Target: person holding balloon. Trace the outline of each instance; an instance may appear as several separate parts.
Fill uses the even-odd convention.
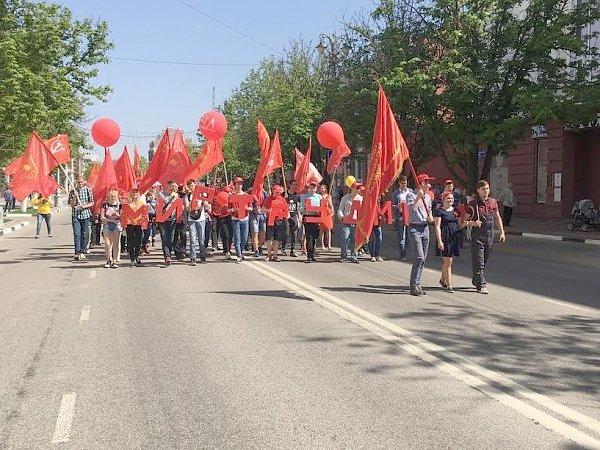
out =
[[[325,201],[326,199],[328,207],[327,214],[322,223],[319,224],[320,240],[320,247],[323,252],[325,249],[325,240],[328,246],[327,248],[329,251],[333,250],[332,246],[332,242],[333,216],[333,203],[331,195],[328,192],[328,188],[326,184],[320,184],[318,190],[318,192]]]

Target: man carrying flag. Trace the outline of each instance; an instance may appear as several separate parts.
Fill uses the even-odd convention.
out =
[[[93,194],[90,188],[86,186],[84,178],[81,175],[77,177],[76,188],[70,191],[68,199],[68,203],[72,208],[72,222],[74,237],[74,241],[75,255],[73,259],[79,261],[86,259],[85,254],[90,230],[90,226],[92,214],[92,209],[94,206],[94,199]]]

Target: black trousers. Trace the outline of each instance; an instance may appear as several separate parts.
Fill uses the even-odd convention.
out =
[[[142,229],[141,225],[127,225],[126,230],[128,249],[130,261],[134,262],[139,256],[142,239]]]
[[[504,206],[503,217],[503,224],[506,226],[510,226],[510,224],[513,212],[513,208],[511,207]]]
[[[472,269],[473,273],[472,283],[475,287],[480,288],[486,287],[486,281],[484,271],[492,249],[493,238],[493,234],[491,230],[484,230],[480,231],[473,227],[471,242]]]
[[[233,234],[233,226],[231,216],[227,216],[222,218],[218,218],[219,229],[223,245],[223,254],[230,253]]]
[[[187,240],[186,227],[183,222],[178,222],[175,226],[175,234],[173,243],[173,247],[176,255],[179,259],[185,256],[187,245]]]
[[[315,252],[316,243],[319,236],[319,223],[305,223],[304,224],[306,240],[307,252],[307,258],[309,259],[314,258]]]
[[[288,222],[288,226],[287,230],[286,241],[283,245],[284,249],[288,241],[290,242],[290,249],[293,253],[295,249],[296,240],[299,226],[298,221],[290,218],[287,222]]]

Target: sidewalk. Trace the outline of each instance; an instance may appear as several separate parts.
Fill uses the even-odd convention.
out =
[[[591,244],[600,245],[600,230],[594,229],[586,232],[578,231],[568,231],[567,226],[571,220],[567,219],[537,219],[531,218],[513,217],[510,227],[506,227],[506,234],[527,237],[559,241],[576,242]]]

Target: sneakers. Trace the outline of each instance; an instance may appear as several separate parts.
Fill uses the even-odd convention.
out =
[[[82,253],[80,253],[79,256],[79,260],[85,260],[88,258]],[[89,252],[89,251],[90,250],[86,251]]]
[[[344,263],[346,260],[342,257],[340,257],[339,261],[340,263]]]
[[[190,264],[192,266],[196,266],[197,264],[196,260],[195,259],[191,259]]]
[[[381,257],[377,257],[377,261],[379,262],[383,262],[385,260]]]
[[[371,257],[370,261],[372,262],[376,262],[377,260],[375,257]]]
[[[298,255],[293,251],[290,252],[290,257],[297,257]]]
[[[109,261],[108,260],[104,266],[104,268],[110,268],[111,266],[111,262]]]
[[[416,287],[420,294],[421,295],[427,295],[427,293],[422,289],[421,285],[417,285]]]
[[[282,256],[287,256],[287,252],[284,250],[281,251]]]
[[[448,286],[446,282],[442,279],[440,279],[439,282],[440,286],[444,288],[444,289],[448,288]]]
[[[403,262],[407,262],[408,260],[408,258],[406,257],[402,257],[401,260]]]
[[[135,262],[136,266],[141,266],[142,264],[142,263],[139,257],[137,257],[136,259],[135,257]]]
[[[52,236],[52,234],[50,234],[47,236],[51,238]]]
[[[200,261],[202,264],[206,263],[206,257],[202,257],[201,256]]]
[[[231,253],[227,252],[225,255],[225,259],[227,260],[231,260],[232,258],[232,257]]]
[[[446,292],[450,293],[454,293],[454,288],[453,290],[452,286],[447,286],[446,288]]]
[[[260,254],[259,250],[256,250],[254,253],[254,257],[256,258],[260,257],[261,253]]]
[[[411,287],[410,291],[410,295],[415,296],[419,296],[421,295],[419,290],[415,287]]]
[[[87,249],[85,252],[85,254],[91,254],[91,249]]]
[[[113,269],[117,269],[119,267],[118,264],[113,262],[110,267]]]
[[[241,263],[243,261],[243,257],[236,257],[235,261],[238,263]]]
[[[479,287],[481,288],[477,288],[477,292],[480,294],[485,294],[485,295],[489,294],[489,292],[487,288],[485,287]]]
[[[359,264],[359,262],[357,258],[351,258],[350,262],[355,264]]]
[[[167,267],[170,266],[172,261],[171,262],[171,257],[165,257],[165,264]]]
[[[35,239],[39,239],[39,235],[35,235]]]
[[[135,261],[133,259],[130,263],[130,267],[135,267],[136,265]]]

